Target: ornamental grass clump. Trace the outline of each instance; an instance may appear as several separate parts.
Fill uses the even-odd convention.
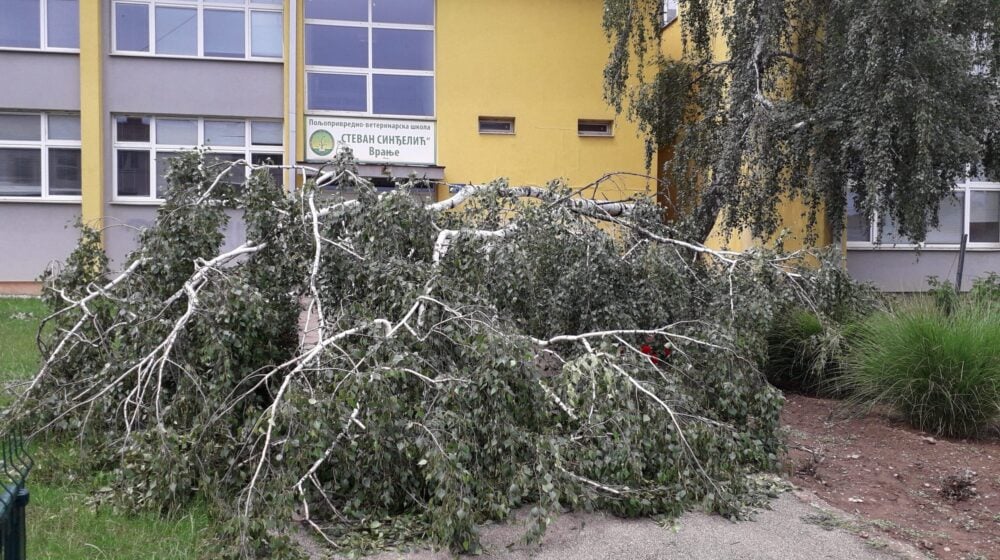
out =
[[[845,335],[851,331],[851,326],[844,326],[804,309],[792,308],[777,317],[768,337],[768,354],[765,370],[768,380],[778,388],[816,395],[829,396],[839,396],[843,394],[840,378],[847,344]]]
[[[964,303],[947,316],[933,305],[913,303],[894,312],[875,314],[859,327],[857,340],[852,346],[846,382],[856,402],[869,406],[883,404],[891,406],[916,428],[951,437],[966,437],[979,435],[989,430],[1000,415],[1000,308]]]

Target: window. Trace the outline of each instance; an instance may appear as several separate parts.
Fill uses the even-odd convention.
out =
[[[870,242],[872,237],[872,225],[870,221],[866,220],[864,216],[858,212],[854,194],[849,194],[848,198],[846,211],[847,217],[847,242]]]
[[[515,119],[512,117],[479,117],[479,132],[482,134],[506,134],[510,135],[514,134],[514,127]]]
[[[78,0],[3,0],[0,5],[3,14],[0,18],[0,48],[59,50],[79,50],[79,13]]]
[[[114,4],[114,53],[145,53],[153,55],[242,59],[281,59],[283,50],[283,31],[282,0],[116,0]]]
[[[664,0],[663,5],[663,26],[669,25],[672,22],[678,17],[679,13],[678,4],[678,0]]]
[[[1000,190],[970,190],[971,196],[969,230],[969,243],[1000,243]]]
[[[0,198],[27,199],[79,200],[81,189],[80,131],[79,116],[74,114],[0,113]]]
[[[434,0],[305,0],[305,60],[307,76],[307,106],[309,110],[370,115],[433,117],[435,113],[435,69]]]
[[[171,159],[183,151],[201,147],[208,148],[207,160],[222,172],[226,163],[241,160],[249,161],[253,164],[283,164],[282,134],[283,126],[280,121],[138,116],[121,115],[114,117],[114,154],[115,199],[119,201],[153,201],[163,199],[168,187],[166,177]],[[241,166],[231,169],[224,182],[234,185],[242,184],[248,176],[249,168]],[[281,169],[271,171],[279,185],[281,181]]]
[[[957,185],[953,195],[942,200],[939,207],[939,226],[927,232],[923,247],[959,247],[964,234],[968,234],[969,247],[1000,248],[1000,183],[971,180]],[[847,209],[847,240],[849,245],[858,248],[872,247],[881,233],[881,243],[911,248],[918,246],[899,233],[896,225],[890,217],[882,217],[869,223],[855,211],[853,196],[849,195]],[[878,223],[878,228],[872,227]]]
[[[613,136],[613,122],[608,120],[588,120],[582,119],[578,121],[578,136],[604,136],[608,137]]]

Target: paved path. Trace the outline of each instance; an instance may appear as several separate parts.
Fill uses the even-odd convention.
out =
[[[622,520],[600,514],[573,514],[560,516],[549,529],[541,546],[527,546],[516,543],[525,530],[515,524],[491,525],[483,528],[484,555],[475,558],[498,558],[520,560],[772,560],[884,560],[915,557],[913,552],[895,543],[887,543],[872,538],[864,540],[840,528],[828,529],[804,519],[821,514],[823,510],[807,502],[808,498],[787,493],[773,502],[772,509],[758,513],[754,521],[734,523],[717,516],[691,513],[685,515],[677,522],[677,530],[660,526],[650,520]],[[384,553],[367,558],[371,560],[451,560],[448,553],[426,551],[409,553]],[[844,513],[834,512],[836,519]]]

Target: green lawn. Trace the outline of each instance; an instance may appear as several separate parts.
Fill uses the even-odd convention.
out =
[[[73,450],[36,450],[38,461],[29,478],[30,502],[28,509],[28,558],[60,560],[141,559],[157,560],[198,558],[211,519],[201,507],[171,520],[165,520],[155,515],[120,515],[107,505],[94,506],[90,499],[98,485],[96,480],[81,480],[64,472],[64,465],[73,461]],[[17,390],[16,382],[27,378],[38,369],[39,357],[35,342],[35,334],[39,321],[48,314],[45,306],[37,299],[0,298],[0,385],[4,390],[0,397],[0,407],[12,397],[6,389]]]
[[[35,342],[35,334],[39,321],[47,315],[47,309],[39,299],[15,298],[0,298],[0,382],[5,382],[26,377],[38,369],[38,354]]]

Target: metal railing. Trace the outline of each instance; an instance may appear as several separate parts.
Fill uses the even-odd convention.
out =
[[[0,560],[26,560],[26,521],[25,510],[29,500],[29,494],[26,484],[28,474],[34,463],[26,448],[23,437],[16,431],[10,431],[0,442]]]

